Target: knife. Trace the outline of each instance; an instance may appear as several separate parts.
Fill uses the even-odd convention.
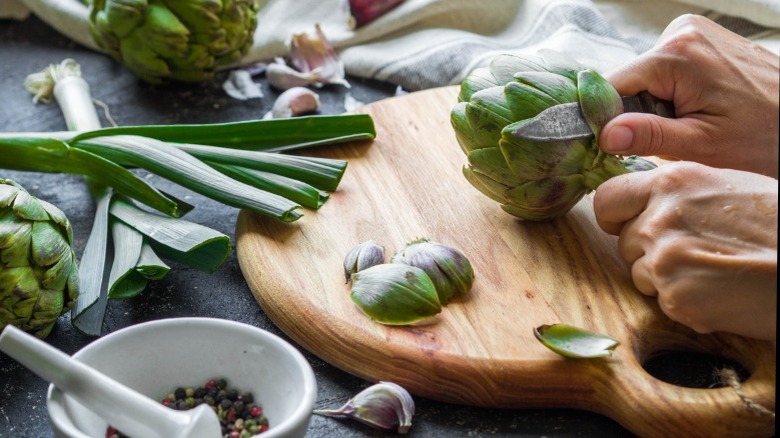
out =
[[[553,106],[543,111],[513,131],[512,134],[517,137],[533,141],[562,141],[586,138],[594,134],[582,114],[579,102],[572,102]],[[635,96],[622,97],[624,112],[635,112],[648,113],[670,118],[676,117],[673,103],[656,97],[644,91]]]

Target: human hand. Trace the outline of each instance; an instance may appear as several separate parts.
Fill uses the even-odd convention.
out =
[[[713,168],[690,162],[677,162],[662,165],[657,169],[614,177],[601,185],[595,193],[594,208],[598,223],[604,231],[619,236],[618,245],[621,256],[631,264],[631,274],[635,285],[642,293],[657,297],[661,310],[671,318],[702,333],[723,331],[766,340],[776,340],[777,288],[777,231],[778,185],[775,179],[748,172]]]
[[[778,128],[780,113],[780,58],[769,50],[731,32],[702,16],[684,15],[673,21],[662,34],[654,48],[606,76],[621,95],[633,95],[645,90],[660,98],[674,101],[678,119],[666,119],[658,116],[636,113],[625,113],[608,122],[600,134],[600,146],[606,152],[623,155],[658,156],[699,162],[710,166],[750,171],[778,178]]]

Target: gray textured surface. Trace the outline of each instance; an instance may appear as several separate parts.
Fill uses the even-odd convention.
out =
[[[92,88],[93,97],[107,103],[117,124],[134,125],[236,121],[262,117],[272,104],[274,93],[264,84],[265,98],[259,101],[238,101],[227,97],[221,88],[222,77],[210,83],[196,86],[176,85],[166,88],[142,84],[107,57],[81,48],[54,32],[34,17],[24,22],[0,21],[0,132],[66,130],[57,105],[33,105],[30,96],[22,85],[25,75],[68,57],[76,58]],[[223,267],[211,275],[176,264],[165,280],[153,282],[138,298],[110,302],[104,328],[105,333],[141,322],[175,316],[205,316],[236,320],[266,329],[287,338],[271,322],[256,303],[242,276],[234,252]],[[625,429],[607,418],[591,413],[567,410],[506,410],[473,408],[416,398],[417,411],[410,437],[629,436]],[[6,356],[0,355],[0,437],[52,437],[45,406],[46,383]],[[73,223],[77,256],[81,255],[91,224],[94,207],[79,176],[8,171],[0,169],[0,177],[13,179],[25,186],[31,193],[60,207]],[[371,383],[341,371],[304,351],[315,371],[319,386],[318,407],[338,405]],[[151,181],[156,186],[194,204],[196,208],[187,218],[223,232],[233,238],[237,210],[206,199],[154,177]],[[314,417],[309,430],[310,437],[329,437],[390,436],[354,422]],[[75,331],[66,315],[60,319],[47,341],[56,347],[71,354],[94,340]],[[351,94],[360,101],[369,102],[394,94],[395,85],[367,83],[353,78]],[[335,87],[322,90],[323,113],[342,113],[345,88]]]

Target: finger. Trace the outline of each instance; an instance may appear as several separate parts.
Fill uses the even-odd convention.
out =
[[[701,32],[697,29],[717,27],[711,20],[695,15],[687,14],[679,17],[671,22],[657,40],[654,47],[635,58],[631,61],[606,74],[605,78],[612,84],[621,95],[632,96],[642,91],[647,91],[659,98],[674,101],[676,82],[680,71],[686,71],[690,69],[692,54],[687,52],[686,39],[694,39]]]
[[[646,254],[645,243],[642,238],[643,234],[640,233],[642,220],[640,215],[625,223],[620,233],[618,241],[618,248],[620,256],[629,263],[633,263]]]
[[[706,124],[703,120],[691,117],[675,119],[666,118],[650,114],[636,113],[624,113],[609,121],[602,130],[599,140],[599,146],[607,153],[623,155],[656,156],[668,156],[685,159],[690,159],[700,155],[703,138],[707,138]]]
[[[648,51],[629,62],[606,74],[605,78],[611,83],[621,96],[633,96],[642,91],[647,91],[657,97],[666,100],[673,101],[675,88],[673,72],[678,68],[676,60],[671,56],[655,48]]]
[[[632,264],[631,271],[632,279],[637,289],[644,294],[650,296],[657,296],[658,292],[651,272],[648,268],[647,259],[646,257],[641,257]]]
[[[644,212],[651,195],[653,170],[648,172],[638,172],[614,177],[601,184],[596,191],[593,200],[593,207],[597,222],[604,231],[610,234],[619,235],[623,229],[624,223]]]

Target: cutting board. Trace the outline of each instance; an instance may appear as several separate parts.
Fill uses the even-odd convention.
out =
[[[460,172],[466,160],[457,143],[449,121],[449,111],[456,102],[457,87],[444,87],[387,99],[359,109],[373,116],[377,130],[376,140],[306,151],[311,155],[349,160],[349,165],[340,187],[323,207],[288,225],[242,210],[237,223],[237,253],[241,269],[260,306],[277,326],[302,346],[334,366],[371,381],[385,380],[399,383],[415,395],[451,403],[500,408],[576,408],[606,415],[640,436],[772,436],[775,418],[752,409],[751,402],[774,411],[776,367],[774,345],[729,335],[700,335],[664,317],[655,300],[640,294],[632,284],[628,268],[616,252],[616,238],[601,231],[594,220],[591,198],[586,197],[566,216],[549,223],[523,222],[503,212],[499,205],[470,186]],[[369,239],[384,244],[388,257],[410,240],[423,237],[461,249],[473,264],[476,280],[468,295],[450,302],[436,318],[412,326],[384,326],[369,319],[353,304],[343,271],[343,258],[351,248]],[[734,360],[748,369],[751,376],[738,388],[696,389],[677,386],[654,378],[641,367],[648,359],[668,351],[702,352]],[[587,360],[562,358],[536,341],[532,330],[541,324],[564,323],[615,337],[621,344],[611,357]]]

